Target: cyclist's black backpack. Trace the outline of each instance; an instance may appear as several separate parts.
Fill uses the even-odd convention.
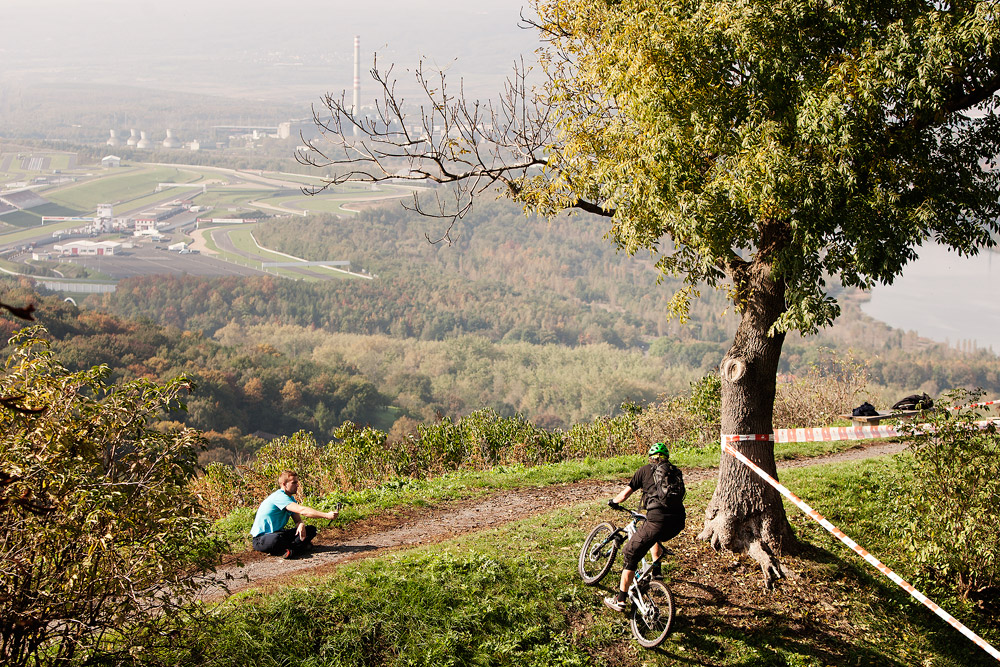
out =
[[[681,470],[665,460],[653,468],[654,488],[655,494],[647,500],[647,509],[660,508],[676,511],[682,508],[682,504],[686,491]]]

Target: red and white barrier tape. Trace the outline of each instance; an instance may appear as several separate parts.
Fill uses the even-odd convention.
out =
[[[741,441],[769,441],[773,438],[768,435],[721,435],[722,451],[730,454],[746,465],[804,512],[900,587],[907,591],[911,596],[923,604],[1000,662],[1000,651],[980,637],[917,590],[846,535],[824,517],[734,448],[730,443]],[[799,430],[822,430],[820,429],[795,429]]]
[[[770,439],[778,443],[823,442],[853,440],[861,440],[897,437],[910,434],[908,430],[892,426],[855,426],[853,427],[824,427],[789,429],[776,429],[772,437],[764,436],[723,436],[723,438],[737,438],[741,440]],[[969,422],[978,428],[985,428],[991,425],[1000,426],[1000,419]],[[921,424],[916,431],[928,433],[933,431],[933,426],[929,424]]]
[[[945,409],[952,410],[958,410],[978,407],[982,407],[994,405],[1000,405],[1000,400],[991,401],[974,403],[962,406],[950,406]]]

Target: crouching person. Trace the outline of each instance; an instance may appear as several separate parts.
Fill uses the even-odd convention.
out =
[[[258,508],[251,531],[253,548],[257,551],[286,558],[292,558],[299,555],[308,549],[317,532],[317,527],[304,524],[303,518],[335,519],[338,515],[338,511],[322,512],[295,502],[294,496],[298,489],[298,474],[290,470],[283,470],[278,478],[278,489],[264,500]],[[285,529],[290,516],[295,522],[295,529]]]

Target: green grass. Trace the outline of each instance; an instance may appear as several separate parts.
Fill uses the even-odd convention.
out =
[[[287,172],[265,172],[265,176],[294,183],[299,183],[305,185],[322,185],[323,179],[317,176],[313,176],[305,174],[299,174]]]
[[[868,626],[872,644],[879,652],[900,657],[900,664],[969,665],[997,663],[934,614],[869,565],[858,555],[786,501],[786,507],[798,536],[841,574],[851,578],[854,590],[844,591],[853,601],[855,610],[866,617],[858,625]],[[892,515],[886,511],[886,502],[906,480],[898,478],[898,471],[890,459],[882,458],[853,463],[797,469],[785,475],[783,482],[804,500],[905,580],[914,581],[917,564],[912,562],[901,546],[892,540]],[[977,610],[973,604],[956,596],[950,586],[941,583],[925,586],[922,592],[995,646],[1000,642],[1000,628],[989,615]],[[941,656],[928,663],[925,653],[937,653]]]
[[[223,228],[230,236],[237,248],[243,249],[252,254],[257,254],[258,258],[249,258],[245,256],[227,252],[222,250],[212,240],[207,229],[199,230],[206,242],[206,247],[212,251],[218,258],[232,263],[257,269],[262,269],[262,261],[284,261],[288,258],[275,255],[275,260],[270,257],[262,259],[260,253],[250,237],[250,231],[244,226],[231,228]],[[269,269],[284,277],[306,279],[300,275],[281,269]]]
[[[294,205],[311,212],[346,213],[354,215],[355,211],[343,208],[345,204],[352,203],[357,200],[341,198],[336,199],[330,198],[320,198],[319,196],[295,201]]]
[[[252,259],[242,257],[242,262],[256,263],[259,268],[262,262],[282,262],[293,261],[287,256],[279,253],[266,250],[257,245],[252,234],[257,225],[245,226],[235,227],[227,233],[236,248],[252,255]],[[277,274],[287,278],[309,280],[327,280],[331,278],[341,278],[343,275],[320,270],[313,267],[303,267],[312,277],[284,268],[272,268]]]
[[[82,211],[68,208],[55,203],[50,202],[30,209],[10,212],[0,216],[0,222],[6,223],[15,227],[22,228],[38,227],[42,225],[42,216],[74,217],[83,215]],[[72,223],[77,227],[82,223]]]
[[[12,211],[1,216],[0,221],[16,227],[40,227],[42,223],[42,216],[63,217],[73,217],[85,215],[84,211],[60,205],[53,202],[49,202],[23,211]],[[81,223],[75,222],[73,226],[79,227]]]
[[[181,197],[188,193],[160,191],[162,192],[152,192],[129,199],[123,200],[119,200],[116,205],[116,210],[123,212],[129,212],[133,213],[164,203],[173,194],[174,198]]]
[[[269,189],[257,188],[234,188],[230,190],[217,189],[217,187],[198,195],[191,200],[202,206],[213,208],[224,208],[228,206],[243,206],[252,200],[269,196],[273,191]],[[231,214],[215,217],[235,217]]]
[[[60,170],[62,171],[68,169],[72,155],[64,153],[58,154],[49,154],[50,160],[49,169],[54,170]]]
[[[42,226],[42,216],[31,209],[12,211],[3,215],[0,220],[6,224],[19,228],[25,228],[38,227]]]
[[[626,481],[646,460],[641,454],[604,459],[592,458],[533,466],[516,465],[495,467],[488,470],[460,470],[425,479],[399,478],[382,485],[353,492],[346,492],[323,497],[306,497],[305,503],[325,511],[330,510],[340,501],[346,505],[337,523],[342,526],[395,509],[462,499],[471,499],[506,490],[528,487],[538,487],[589,480]],[[218,521],[215,528],[237,552],[249,548],[248,536],[253,520],[253,508],[244,508]],[[821,455],[854,447],[856,442],[832,442],[828,443],[789,443],[775,446],[778,460]],[[720,450],[710,447],[675,450],[671,456],[672,461],[683,469],[717,468]]]
[[[687,500],[688,526],[670,545],[668,577],[678,611],[673,631],[659,650],[645,651],[632,641],[623,616],[607,611],[599,601],[615,580],[620,565],[596,588],[583,587],[575,572],[576,557],[586,530],[598,521],[616,518],[600,498],[438,544],[339,566],[321,577],[303,576],[270,594],[261,590],[242,593],[217,609],[220,624],[188,644],[174,660],[183,664],[328,665],[700,665],[713,666],[782,665],[987,665],[995,662],[828,535],[790,506],[789,517],[806,546],[802,554],[782,559],[790,577],[773,592],[761,589],[759,568],[749,558],[717,553],[694,538],[715,482],[690,484]],[[898,483],[885,459],[785,471],[783,481],[892,566],[907,570],[879,524],[880,506],[872,487]],[[950,611],[996,643],[1000,631],[975,609],[958,606]],[[605,463],[608,472],[631,470],[633,461],[621,459]]]
[[[100,203],[127,201],[140,198],[153,193],[160,182],[188,183],[201,179],[203,175],[194,171],[169,167],[127,167],[115,171],[114,175],[106,175],[78,184],[46,192],[45,196],[52,201],[74,208],[91,211]],[[159,193],[165,198],[170,194]]]

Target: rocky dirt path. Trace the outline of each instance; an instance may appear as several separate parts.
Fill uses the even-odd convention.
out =
[[[610,497],[620,489],[623,483],[599,480],[502,491],[488,497],[442,503],[431,507],[409,508],[354,523],[346,529],[320,530],[311,553],[303,557],[288,561],[248,551],[219,568],[214,579],[217,583],[207,587],[202,597],[207,600],[220,598],[227,593],[220,582],[227,582],[230,593],[252,586],[266,588],[279,585],[287,578],[304,573],[319,574],[344,562],[418,545],[438,542],[465,534],[488,529],[564,506]],[[778,470],[869,458],[898,453],[904,449],[904,445],[893,442],[876,442],[861,445],[835,454],[778,462]],[[688,484],[715,477],[717,469],[690,469],[683,471]]]

